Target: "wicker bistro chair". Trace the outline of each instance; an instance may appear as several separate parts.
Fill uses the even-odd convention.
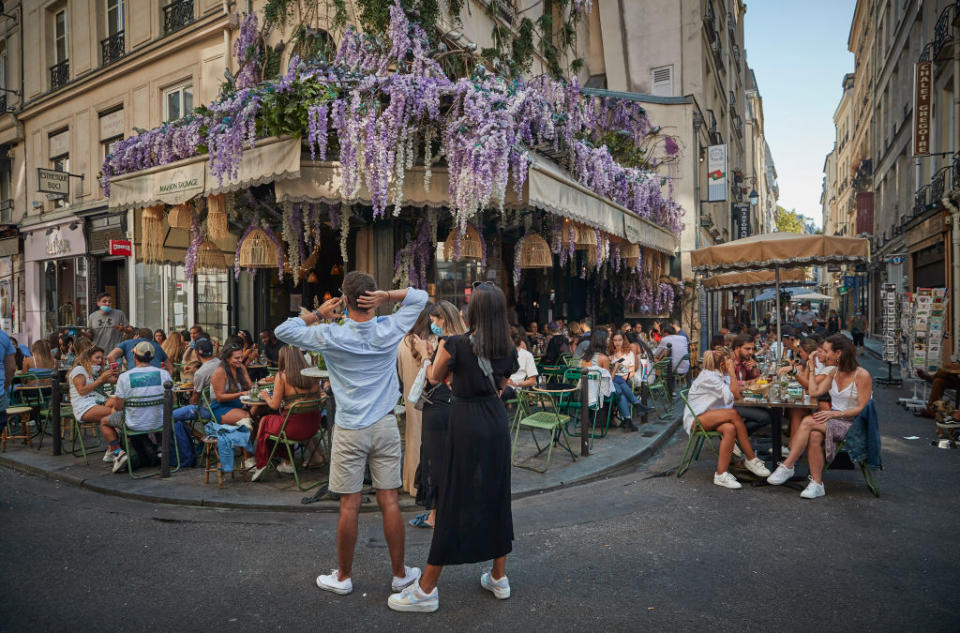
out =
[[[127,414],[131,409],[163,406],[164,399],[163,395],[147,397],[129,397],[123,400],[124,422],[121,430],[123,438],[124,448],[128,456],[127,465],[130,476],[135,479],[147,478],[159,474],[159,470],[140,475],[134,474],[132,459],[130,459],[132,446],[131,438],[161,432],[163,427],[161,416],[156,427],[148,430],[134,430],[127,426]],[[172,468],[171,473],[180,470],[180,458],[178,445],[174,436],[171,443],[176,455],[176,467]]]
[[[700,452],[704,443],[708,443],[715,454],[719,455],[718,449],[713,445],[712,438],[721,438],[721,433],[714,431],[707,431],[703,427],[688,401],[688,395],[689,389],[684,389],[678,393],[685,406],[694,417],[690,435],[679,466],[677,470],[677,478],[681,477],[689,467],[693,460],[699,459]]]
[[[303,400],[299,400],[293,403],[288,407],[280,430],[274,434],[268,434],[265,439],[275,442],[268,458],[268,467],[272,462],[278,448],[282,445],[292,466],[294,478],[297,486],[301,491],[307,491],[327,482],[327,479],[322,479],[312,484],[305,486],[301,483],[294,453],[296,447],[311,440],[293,440],[288,438],[286,434],[286,427],[291,415],[305,413],[313,413],[320,416],[324,402],[324,398],[314,398]],[[319,435],[321,444],[325,442],[323,435]],[[322,433],[323,428],[320,424],[318,433]],[[309,439],[316,439],[316,435]]]
[[[523,417],[517,420],[515,427],[511,459],[513,466],[544,473],[548,470],[552,456],[553,445],[558,444],[569,453],[573,461],[576,461],[576,456],[571,448],[564,432],[564,428],[569,420],[569,416],[560,412],[559,406],[552,393],[536,390],[520,389],[516,391],[522,403],[518,409],[525,412]],[[545,449],[547,452],[546,463],[542,469],[517,463],[515,459],[519,435],[521,428],[529,430],[537,449],[535,456],[539,456]],[[550,435],[543,447],[539,445],[536,434],[537,430],[549,431]]]

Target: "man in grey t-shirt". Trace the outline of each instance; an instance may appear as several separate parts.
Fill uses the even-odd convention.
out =
[[[112,297],[106,293],[101,293],[97,298],[98,309],[89,315],[87,327],[93,330],[94,334],[93,344],[107,352],[113,351],[121,341],[123,328],[128,324],[126,315],[121,310],[112,308]]]
[[[202,418],[208,418],[211,412],[205,407],[201,406],[202,402],[200,395],[210,384],[213,373],[221,364],[220,359],[214,357],[213,343],[208,339],[204,338],[196,340],[194,348],[202,363],[201,367],[193,374],[193,388],[194,392],[191,398],[190,404],[178,408],[173,411],[173,420],[182,421],[193,419],[199,408]]]

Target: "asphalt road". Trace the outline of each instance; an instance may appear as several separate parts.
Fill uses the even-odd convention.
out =
[[[713,464],[706,454],[679,480],[669,471],[678,461],[683,446],[677,438],[653,461],[620,476],[514,502],[517,541],[507,566],[514,596],[501,602],[479,588],[480,564],[448,568],[440,580],[440,612],[428,615],[393,613],[386,608],[390,573],[377,513],[362,514],[352,596],[340,597],[319,591],[314,576],[333,567],[334,515],[248,512],[156,505],[119,499],[0,469],[0,596],[0,631],[231,631],[616,631],[913,632],[960,632],[960,614],[956,606],[960,564],[958,543],[960,452],[933,448],[933,423],[912,418],[894,405],[896,392],[879,391],[885,470],[877,475],[882,497],[874,499],[856,471],[830,471],[825,478],[827,497],[813,501],[801,500],[795,490],[767,487],[729,491],[712,485]],[[424,564],[430,534],[410,528],[407,533],[408,564]]]

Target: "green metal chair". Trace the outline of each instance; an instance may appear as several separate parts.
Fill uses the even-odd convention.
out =
[[[660,405],[664,411],[660,415],[661,418],[670,411],[673,405],[673,396],[668,388],[666,377],[669,365],[671,361],[667,358],[653,363],[651,370],[655,376],[654,382],[648,383],[648,388],[655,407]]]
[[[164,399],[162,395],[146,397],[129,397],[123,400],[123,424],[120,430],[123,437],[124,449],[128,456],[127,465],[130,476],[135,479],[147,478],[159,474],[160,470],[153,471],[146,474],[136,475],[133,471],[131,438],[162,432],[162,412],[159,418],[157,427],[146,430],[133,430],[127,424],[127,415],[131,409],[154,407],[160,407],[162,411]],[[180,468],[180,462],[179,449],[175,437],[171,437],[171,443],[176,455],[176,466],[170,472],[177,472]]]
[[[294,478],[297,486],[301,491],[307,491],[329,481],[325,478],[307,486],[301,484],[294,454],[294,449],[305,441],[301,440],[293,440],[288,438],[286,434],[286,427],[291,415],[315,412],[319,417],[324,401],[322,398],[295,401],[288,407],[280,430],[275,434],[268,434],[265,439],[275,442],[268,458],[268,469],[278,448],[282,445],[292,466]],[[321,435],[320,442],[324,443],[322,432],[323,428],[321,424],[318,431]]]
[[[591,418],[590,444],[592,448],[592,440],[602,438],[607,434],[614,404],[613,395],[600,399],[588,406]],[[580,413],[582,405],[579,391],[571,393],[563,393],[558,399],[558,405],[560,412],[567,414],[569,418],[565,424],[565,431],[570,437],[577,434],[570,429],[571,423],[575,430],[581,419]],[[581,368],[569,369],[564,373],[564,384],[571,385],[579,385],[581,378]],[[598,371],[588,371],[587,380],[599,383],[602,379],[602,374]],[[606,415],[602,423],[600,421],[604,407],[606,407]],[[598,423],[601,424],[601,431],[597,432]],[[599,385],[597,389],[599,394]]]
[[[569,420],[569,416],[560,412],[556,401],[551,393],[543,391],[521,389],[517,391],[526,415],[517,421],[511,455],[511,461],[514,466],[541,473],[545,473],[549,468],[554,444],[558,444],[568,452],[575,462],[576,457],[564,433],[564,427]],[[542,469],[527,465],[517,463],[515,459],[519,435],[521,428],[529,430],[537,449],[535,456],[541,455],[543,451],[547,451],[546,463]],[[545,445],[541,447],[537,439],[536,430],[549,431],[549,437]]]
[[[691,382],[690,378],[692,366],[689,353],[684,355],[677,364],[677,367],[681,366],[685,360],[688,364],[688,370],[686,374],[675,374],[675,381],[678,386],[685,389],[689,389]]]
[[[714,431],[708,431],[704,429],[697,415],[693,410],[687,399],[689,388],[679,392],[680,397],[686,407],[693,416],[694,419],[690,434],[684,453],[677,471],[677,478],[681,477],[689,467],[693,460],[698,460],[704,442],[708,443],[715,454],[719,455],[718,449],[713,445],[712,438],[721,438],[721,433]]]

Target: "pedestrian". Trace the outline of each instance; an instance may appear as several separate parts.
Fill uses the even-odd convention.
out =
[[[862,311],[857,310],[854,316],[850,319],[849,328],[853,341],[854,346],[858,349],[858,353],[862,354],[863,352],[865,332],[867,326],[865,317],[863,315]]]
[[[803,419],[795,437],[791,437],[789,455],[766,480],[773,485],[781,485],[793,476],[795,464],[806,450],[810,473],[808,485],[801,494],[802,498],[811,499],[825,496],[825,490],[822,480],[824,465],[834,459],[837,449],[857,417],[872,397],[872,379],[868,371],[858,365],[856,348],[843,334],[835,334],[825,340],[821,348],[826,365],[836,365],[831,371],[828,378],[810,389],[810,397],[817,397],[828,391],[831,399],[830,410],[817,411]],[[815,370],[816,358],[810,357],[807,362],[809,370]]]
[[[428,301],[410,330],[398,346],[397,361],[397,368],[403,395],[408,394],[417,376],[423,360],[414,347],[414,341],[418,339],[426,339],[435,347],[436,337],[431,330],[432,323],[431,316],[434,304]],[[404,398],[405,418],[404,440],[405,454],[402,469],[402,487],[412,498],[417,496],[415,477],[419,463],[422,425],[422,413],[409,398]]]
[[[340,512],[337,529],[337,569],[316,579],[318,588],[342,595],[353,592],[352,569],[365,467],[369,465],[378,504],[382,514],[384,536],[389,550],[393,575],[392,590],[399,591],[413,584],[420,575],[420,569],[404,565],[404,523],[399,507],[397,490],[401,487],[401,443],[394,410],[400,392],[396,369],[398,345],[413,325],[427,301],[427,292],[412,288],[387,291],[377,289],[374,278],[365,272],[351,271],[345,275],[342,284],[343,296],[327,300],[315,312],[289,319],[275,329],[276,336],[285,343],[323,355],[336,401],[335,430],[332,440],[329,491],[340,495]],[[388,302],[400,302],[400,308],[390,316],[375,316],[376,307]],[[313,324],[343,316],[343,324]]]
[[[104,350],[114,350],[122,339],[124,330],[128,324],[126,315],[120,310],[113,307],[113,300],[110,294],[104,292],[97,295],[97,309],[88,316],[87,325],[94,330],[93,345]]]
[[[422,426],[420,456],[420,466],[417,479],[417,504],[422,506],[429,512],[420,514],[410,521],[411,526],[422,528],[433,528],[436,520],[436,507],[440,486],[439,481],[446,471],[447,441],[449,430],[449,417],[452,404],[452,394],[448,380],[430,383],[428,375],[428,389],[422,410]],[[447,301],[441,301],[433,307],[431,318],[431,331],[440,341],[447,337],[463,334],[467,330],[456,306]],[[438,347],[431,347],[428,340],[418,339],[415,343],[422,362],[433,362]]]
[[[16,350],[12,343],[11,339],[6,332],[0,330],[0,357],[4,366],[0,370],[0,433],[5,428],[7,421],[7,415],[6,411],[9,405],[9,391],[13,377],[16,371],[16,362],[15,360]]]
[[[432,612],[439,608],[438,580],[444,566],[493,560],[493,570],[481,574],[480,585],[501,600],[511,596],[505,569],[507,554],[511,552],[514,535],[511,506],[511,447],[508,417],[499,393],[508,377],[518,370],[517,354],[509,336],[504,293],[487,281],[474,287],[468,307],[468,334],[446,338],[440,345],[435,362],[428,369],[430,381],[439,383],[452,374],[453,402],[449,419],[448,460],[445,477],[441,479],[435,526],[426,570],[419,580],[388,599],[388,607],[398,611]]]
[[[827,334],[830,335],[835,334],[840,332],[841,324],[840,319],[838,315],[836,310],[831,309],[827,321]]]

